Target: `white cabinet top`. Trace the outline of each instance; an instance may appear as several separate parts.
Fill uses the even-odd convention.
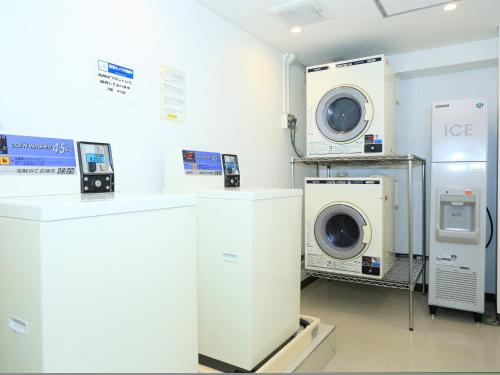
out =
[[[83,195],[79,194],[23,197],[0,198],[0,217],[38,221],[51,221],[80,218],[157,210],[197,205],[197,199],[195,195],[145,194],[123,193],[107,193]]]
[[[240,200],[249,200],[253,201],[258,200],[272,199],[294,197],[301,197],[304,192],[300,189],[285,189],[263,188],[207,188],[205,189],[183,189],[185,190],[178,189],[166,190],[167,193],[182,194],[180,195],[189,194],[194,194],[201,198],[217,199]]]

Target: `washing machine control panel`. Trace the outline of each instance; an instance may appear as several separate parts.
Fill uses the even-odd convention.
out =
[[[222,155],[224,174],[224,187],[240,187],[240,173],[238,159],[237,155],[224,154]]]
[[[78,147],[81,181],[81,193],[87,193],[114,192],[114,174],[111,150],[111,144],[90,142],[78,142]]]

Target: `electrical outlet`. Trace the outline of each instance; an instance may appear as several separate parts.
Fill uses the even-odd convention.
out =
[[[282,114],[281,121],[281,127],[284,129],[295,129],[297,121],[297,117],[291,114]]]
[[[293,115],[289,114],[287,116],[287,127],[290,129],[295,129],[296,127],[297,121],[297,117]]]

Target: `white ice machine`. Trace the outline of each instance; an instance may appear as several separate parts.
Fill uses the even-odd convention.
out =
[[[434,102],[432,112],[432,166],[430,232],[429,308],[432,314],[436,314],[436,307],[440,306],[474,312],[476,320],[480,320],[484,309],[485,283],[485,254],[487,219],[486,205],[487,185],[488,107],[486,98]]]

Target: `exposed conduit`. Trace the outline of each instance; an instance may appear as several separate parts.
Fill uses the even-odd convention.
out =
[[[283,65],[282,70],[283,68],[283,112],[282,110],[283,115],[288,115],[290,106],[290,67],[296,60],[296,55],[292,53],[285,53],[282,57]]]

